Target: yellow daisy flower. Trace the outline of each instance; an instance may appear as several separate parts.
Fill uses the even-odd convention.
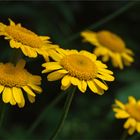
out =
[[[84,37],[84,41],[86,41],[96,46],[95,51],[94,49],[94,54],[96,54],[98,56],[102,56],[102,60],[105,62],[111,59],[112,63],[114,67],[120,67],[118,68],[123,69],[124,65],[129,66],[134,60],[132,56],[133,56],[133,52],[130,49],[126,48],[125,42],[117,35],[109,31],[105,30],[97,32],[88,31],[85,31],[81,33],[81,37],[82,36]]]
[[[75,86],[78,86],[79,90],[84,93],[86,90],[88,85],[91,90],[91,91],[100,95],[101,95],[105,92],[103,91],[108,89],[107,83],[106,85],[105,81],[113,81],[114,79],[113,75],[112,77],[113,72],[107,69],[107,66],[101,62],[97,60],[95,55],[89,52],[83,50],[79,52],[76,50],[65,50],[58,48],[60,49],[56,49],[56,51],[51,51],[51,53],[50,55],[55,62],[48,62],[43,64],[42,66],[46,68],[42,72],[42,73],[46,73],[51,72],[48,76],[47,75],[48,81],[53,81],[58,80],[62,78],[61,83],[62,84],[61,87],[62,90],[65,90],[69,88],[71,84]]]
[[[10,25],[6,25],[2,23],[0,23],[0,36],[5,36],[5,40],[6,39],[10,40],[10,44],[11,48],[20,48],[25,56],[32,57],[36,58],[38,53],[39,54],[46,57],[47,55],[48,57],[48,52],[50,49],[54,49],[58,47],[58,45],[52,45],[50,41],[49,42],[50,37],[46,36],[39,36],[33,32],[21,26],[21,24],[17,24],[17,26],[11,19],[10,21]]]
[[[30,102],[33,103],[35,100],[35,96],[36,96],[33,90],[38,93],[41,93],[42,91],[42,90],[39,86],[41,83],[41,77],[39,76],[30,74],[25,68],[24,70],[25,62],[24,60],[20,60],[14,67],[14,65],[10,63],[5,63],[7,64],[0,63],[0,93],[2,93],[2,99],[4,103],[11,103],[9,104],[14,105],[18,104],[19,107],[24,107],[25,103],[25,100],[23,94],[23,89],[27,94],[27,96]]]
[[[134,97],[130,96],[128,98],[128,103],[124,104],[118,100],[115,100],[116,105],[113,107],[113,111],[116,112],[115,117],[118,119],[127,119],[125,123],[124,124],[124,128],[127,129],[128,129],[128,134],[132,135],[136,130],[139,134],[140,132],[140,100],[136,101],[136,99]]]

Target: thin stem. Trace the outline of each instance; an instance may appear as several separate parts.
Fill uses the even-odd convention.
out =
[[[90,29],[91,30],[96,28],[104,24],[113,19],[121,14],[126,11],[134,5],[137,1],[132,1],[128,3],[127,4],[116,11],[112,13],[104,18],[98,21],[94,24],[91,25],[85,29],[84,29],[81,31],[86,30]],[[70,42],[79,37],[81,32],[79,32],[73,35],[69,38],[63,42],[62,41],[62,45],[66,44]]]
[[[55,98],[50,104],[45,107],[47,108],[44,108],[44,109],[40,115],[38,117],[33,123],[29,129],[28,132],[30,134],[33,132],[43,119],[46,113],[46,111],[47,113],[49,109],[54,106],[64,97],[65,93],[63,92],[64,93],[60,93],[60,95]]]
[[[0,117],[0,129],[1,129],[3,124],[4,118],[4,116],[6,112],[6,105],[7,104],[3,103],[1,112]]]
[[[73,89],[69,91],[73,91],[70,93],[69,92],[65,103],[63,112],[59,122],[55,130],[49,139],[50,140],[55,140],[57,136],[62,129],[67,116],[70,108],[71,102],[72,104],[72,99],[73,99],[76,88],[74,87],[70,87]]]
[[[127,129],[126,131],[125,129],[121,137],[121,140],[126,140],[126,139],[128,135]]]

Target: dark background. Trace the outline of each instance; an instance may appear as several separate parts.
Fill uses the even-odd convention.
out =
[[[88,89],[84,95],[77,90],[67,119],[63,129],[57,139],[62,140],[115,140],[119,139],[123,133],[123,125],[124,121],[115,119],[112,110],[112,106],[115,98],[119,99],[124,102],[127,102],[127,97],[131,95],[140,100],[140,70],[139,72],[140,65],[139,61],[140,33],[140,2],[136,0],[134,5],[123,12],[119,15],[93,29],[95,31],[106,29],[111,31],[121,36],[126,43],[127,47],[133,50],[135,54],[134,58],[135,62],[130,67],[126,67],[122,70],[113,68],[111,64],[107,63],[112,71],[114,71],[115,81],[107,84],[109,84],[109,90],[105,92],[105,94],[101,96],[94,94]],[[58,44],[63,48],[76,49],[80,50],[84,49],[92,52],[93,46],[87,43],[82,43],[82,39],[78,33],[101,20],[107,16],[117,11],[133,1],[129,1],[123,0],[121,1],[0,1],[0,22],[7,24],[9,24],[8,18],[11,18],[15,23],[20,23],[25,27],[35,32],[40,35],[46,35],[50,36],[53,43]],[[42,87],[44,92],[40,95],[37,95],[35,104],[30,104],[26,99],[26,106],[22,109],[7,104],[7,110],[4,119],[3,129],[0,131],[1,139],[11,140],[38,139],[48,139],[60,118],[65,100],[65,97],[56,105],[44,114],[44,118],[40,124],[32,134],[27,134],[28,130],[32,124],[41,113],[44,108],[48,106],[50,102],[60,94],[60,81],[48,82],[45,74],[41,74],[42,69],[41,64],[45,62],[41,56],[35,59],[31,59],[24,57],[27,61],[26,67],[31,73],[41,75],[42,77]],[[14,50],[9,47],[9,43],[1,37],[0,40],[0,60],[3,62],[8,62],[11,57]],[[140,139],[140,136],[137,134],[128,138],[130,140],[136,140]],[[76,37],[72,40],[71,39],[76,33]]]

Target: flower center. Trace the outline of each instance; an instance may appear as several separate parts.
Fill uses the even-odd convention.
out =
[[[16,41],[22,43],[24,45],[25,45],[29,46],[33,48],[38,48],[42,46],[43,45],[43,41],[39,38],[40,37],[36,35],[36,34],[29,30],[23,27],[17,26],[6,26],[5,28],[5,32],[10,36]]]
[[[5,64],[1,64],[0,67],[0,85],[11,87],[16,87],[14,86],[19,87],[26,85],[27,85],[29,73],[24,69],[18,69],[11,64],[9,63]]]
[[[96,76],[97,70],[97,68],[93,61],[91,60],[87,57],[83,55],[75,54],[70,54],[72,55],[68,55],[63,58],[60,62],[61,65],[68,71],[70,75],[77,78],[81,80],[88,80],[92,79]]]
[[[137,104],[127,104],[126,107],[126,111],[134,118],[138,121],[140,121],[140,103],[139,105]]]
[[[108,31],[101,31],[97,33],[97,37],[100,43],[109,49],[114,52],[119,52],[120,53],[124,51],[125,49],[125,44],[123,40],[118,36],[117,35],[112,33]]]

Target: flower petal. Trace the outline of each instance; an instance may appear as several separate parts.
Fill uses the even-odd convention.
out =
[[[21,103],[21,100],[19,88],[13,87],[12,90],[13,96],[15,100],[17,103]]]
[[[105,90],[109,89],[107,88],[109,87],[100,81],[96,79],[94,79],[94,82],[101,88]]]
[[[11,102],[10,101],[12,95],[12,92],[10,88],[6,87],[5,87],[3,91],[2,98],[4,102],[5,103]]]
[[[48,75],[47,77],[48,81],[53,81],[61,79],[62,77],[68,73],[66,70],[60,70],[53,72]]]
[[[4,86],[0,85],[0,92],[1,94],[4,89]]]
[[[24,86],[22,87],[26,93],[34,97],[36,96],[31,89],[27,86]]]

